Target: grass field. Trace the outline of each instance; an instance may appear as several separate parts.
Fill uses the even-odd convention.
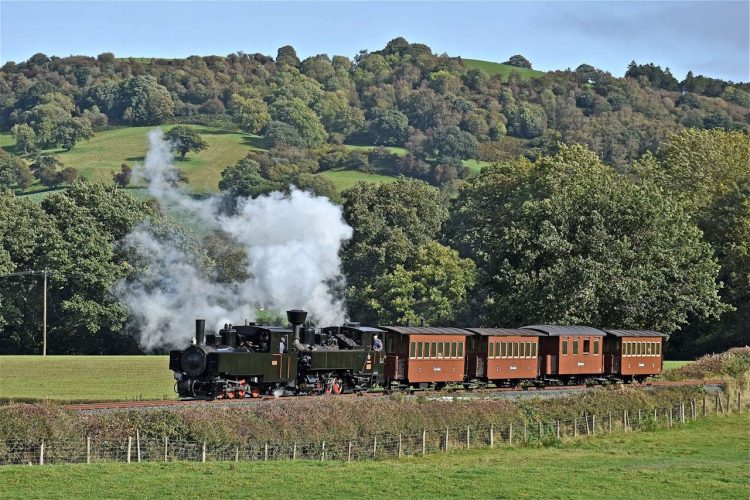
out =
[[[534,70],[498,63],[486,61],[470,59],[463,59],[463,61],[468,68],[477,68],[483,70],[490,76],[501,75],[502,79],[506,80],[511,72],[514,71],[520,74],[523,79],[535,78],[542,77],[545,73],[541,71]]]
[[[171,372],[168,368],[168,356],[0,356],[0,398],[5,400],[10,399],[49,399],[71,401],[129,400],[136,399],[177,399],[173,388],[174,380]]]
[[[748,466],[748,415],[742,414],[728,417],[713,417],[670,430],[610,435],[577,441],[555,448],[510,448],[472,450],[377,462],[276,462],[59,465],[39,467],[9,466],[0,468],[0,497],[49,498],[111,497],[314,498],[602,498],[749,498],[750,470]]]
[[[397,178],[378,174],[371,174],[353,170],[343,170],[333,169],[316,174],[332,180],[338,191],[342,191],[351,187],[359,182],[382,183],[394,182]]]
[[[665,360],[664,363],[664,369],[666,369],[677,368],[688,364],[692,362],[693,361],[675,361]]]

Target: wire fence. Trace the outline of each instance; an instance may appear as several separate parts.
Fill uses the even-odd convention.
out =
[[[377,460],[464,449],[510,446],[540,445],[597,435],[667,428],[713,414],[722,414],[743,410],[740,398],[735,402],[716,394],[700,401],[692,400],[661,408],[588,414],[572,419],[516,421],[501,425],[474,425],[398,433],[385,433],[348,440],[273,443],[256,441],[239,444],[226,444],[172,439],[168,436],[158,439],[141,437],[139,431],[127,439],[111,440],[93,438],[31,441],[20,439],[7,439],[0,442],[0,465],[22,464],[35,465],[114,462],[229,461],[310,460],[329,461]]]

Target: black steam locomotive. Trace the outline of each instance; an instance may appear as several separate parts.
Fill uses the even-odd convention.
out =
[[[239,326],[227,325],[216,334],[205,334],[205,320],[196,320],[195,343],[183,350],[170,351],[170,369],[174,371],[177,392],[181,398],[209,399],[255,397],[265,394],[283,395],[321,393],[333,394],[370,389],[383,383],[383,359],[379,350],[373,349],[374,337],[379,333],[379,329],[351,324],[317,330],[305,324],[307,312],[299,310],[292,310],[286,312],[291,328],[259,325],[252,323]]]

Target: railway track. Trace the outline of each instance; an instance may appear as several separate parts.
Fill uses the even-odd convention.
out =
[[[240,406],[262,401],[276,400],[283,398],[267,395],[256,398],[205,400],[157,400],[135,401],[97,402],[87,403],[67,404],[63,407],[68,410],[83,412],[113,410],[174,408],[195,406],[220,407]],[[429,397],[436,398],[462,394],[471,395],[480,395],[498,393],[515,393],[529,395],[550,393],[558,391],[577,391],[589,389],[583,385],[561,385],[538,388],[532,387],[527,389],[511,388],[486,388],[470,390],[434,391],[417,391]],[[705,381],[652,381],[632,386],[645,388],[654,387],[704,386],[722,386],[726,382],[722,380],[707,380]],[[375,397],[385,395],[381,392],[368,392],[364,393],[351,393],[323,397]]]

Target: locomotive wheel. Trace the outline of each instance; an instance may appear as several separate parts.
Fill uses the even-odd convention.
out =
[[[335,379],[329,384],[327,384],[324,392],[328,395],[331,394],[337,394],[335,395],[341,394],[343,387],[343,383],[341,379]]]

